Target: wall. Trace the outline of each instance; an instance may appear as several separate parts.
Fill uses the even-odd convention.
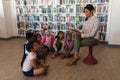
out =
[[[15,4],[15,0],[11,0],[11,6],[10,4],[11,8],[11,13],[12,19],[11,17],[12,23],[12,28],[13,34],[11,35],[15,36],[18,36],[18,30],[17,32],[18,28],[17,30],[17,25],[16,12]]]
[[[120,10],[119,3],[120,5],[120,0],[112,0],[111,4],[112,3],[110,6],[111,6],[111,10],[109,20],[109,28],[110,26],[109,31],[108,40],[108,44],[116,45],[120,45],[120,36],[119,38],[120,34]]]
[[[11,11],[10,0],[3,0],[3,7],[5,20],[6,25],[7,37],[11,37],[12,33],[12,27],[11,29],[12,25],[12,21],[11,18],[12,18],[11,14],[12,16]]]
[[[0,34],[0,38],[7,38],[19,35],[17,33],[16,20],[16,19],[15,15],[16,17],[15,13],[14,0],[0,0],[0,5],[1,3],[0,8],[0,10],[2,10],[0,13],[2,14],[0,18],[1,18],[0,24],[1,22],[0,31],[1,29]]]
[[[5,24],[4,14],[3,7],[2,0],[0,0],[0,38],[3,37],[1,38],[6,38],[7,37]]]

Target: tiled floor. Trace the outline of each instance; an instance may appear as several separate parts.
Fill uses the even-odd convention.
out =
[[[82,60],[87,54],[88,50],[88,48],[81,48],[80,54],[82,58],[78,63],[77,65],[70,67],[66,66],[66,63],[72,59],[63,59],[63,60],[59,57],[58,56],[55,60],[51,59],[51,55],[49,54],[47,57],[47,63],[49,64],[48,75],[46,76],[28,77],[23,76],[20,65],[20,63],[23,53],[23,44],[25,43],[25,39],[21,38],[17,38],[19,39],[1,40],[0,41],[0,80],[120,80],[120,48],[118,48],[108,47],[108,46],[104,44],[100,44],[94,48],[94,55],[97,59],[98,60],[98,64],[94,65],[88,65],[83,63]]]

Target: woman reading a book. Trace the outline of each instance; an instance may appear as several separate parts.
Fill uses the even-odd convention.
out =
[[[68,29],[73,31],[76,32],[75,41],[75,52],[73,61],[67,64],[67,65],[71,66],[69,65],[74,65],[80,58],[78,54],[79,52],[80,47],[89,46],[97,43],[98,41],[99,36],[98,29],[98,21],[97,17],[95,17],[93,13],[94,11],[94,7],[90,4],[88,4],[88,6],[87,4],[85,8],[84,6],[84,10],[86,17],[86,18],[85,22],[84,22],[81,30],[79,30],[76,28],[70,27],[70,25]]]

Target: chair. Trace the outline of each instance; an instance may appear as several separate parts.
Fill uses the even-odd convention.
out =
[[[94,65],[98,63],[98,62],[93,55],[93,48],[94,46],[98,46],[98,44],[93,44],[95,45],[90,45],[89,48],[89,52],[87,56],[83,59],[83,62],[90,65]]]

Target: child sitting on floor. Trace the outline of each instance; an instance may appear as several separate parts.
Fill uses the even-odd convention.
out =
[[[24,75],[29,77],[32,76],[39,75],[45,73],[46,73],[47,69],[47,67],[42,61],[42,64],[40,60],[40,64],[37,64],[37,57],[36,59],[37,54],[36,56],[38,49],[38,44],[34,41],[30,41],[26,44],[26,48],[28,52],[29,52],[24,61],[23,64],[22,68],[23,72]]]
[[[50,52],[51,50],[52,52],[54,40],[54,35],[50,33],[50,32],[47,28],[45,31],[45,35],[42,39],[42,41],[43,45],[44,45],[49,48]]]
[[[38,58],[42,57],[41,58],[45,59],[45,58],[47,55],[49,51],[49,48],[43,45],[42,41],[41,43],[42,37],[38,32],[36,35],[35,33],[35,40],[38,44],[39,49],[38,52],[38,56],[37,54]]]
[[[64,46],[64,40],[65,42],[64,37],[64,32],[60,31],[59,31],[53,45],[55,51],[52,56],[53,59],[57,56],[62,53],[63,55],[65,53]]]
[[[66,35],[65,48],[66,53],[65,57],[69,57],[71,54],[73,57],[74,51],[75,53],[74,46],[74,41],[72,37],[72,33],[68,32]]]
[[[26,45],[29,41],[33,41],[34,39],[33,34],[34,36],[33,32],[27,31],[26,34],[26,40],[27,40],[25,44],[24,45],[24,52],[21,63],[21,68],[23,65],[24,60],[29,52],[26,50]]]

